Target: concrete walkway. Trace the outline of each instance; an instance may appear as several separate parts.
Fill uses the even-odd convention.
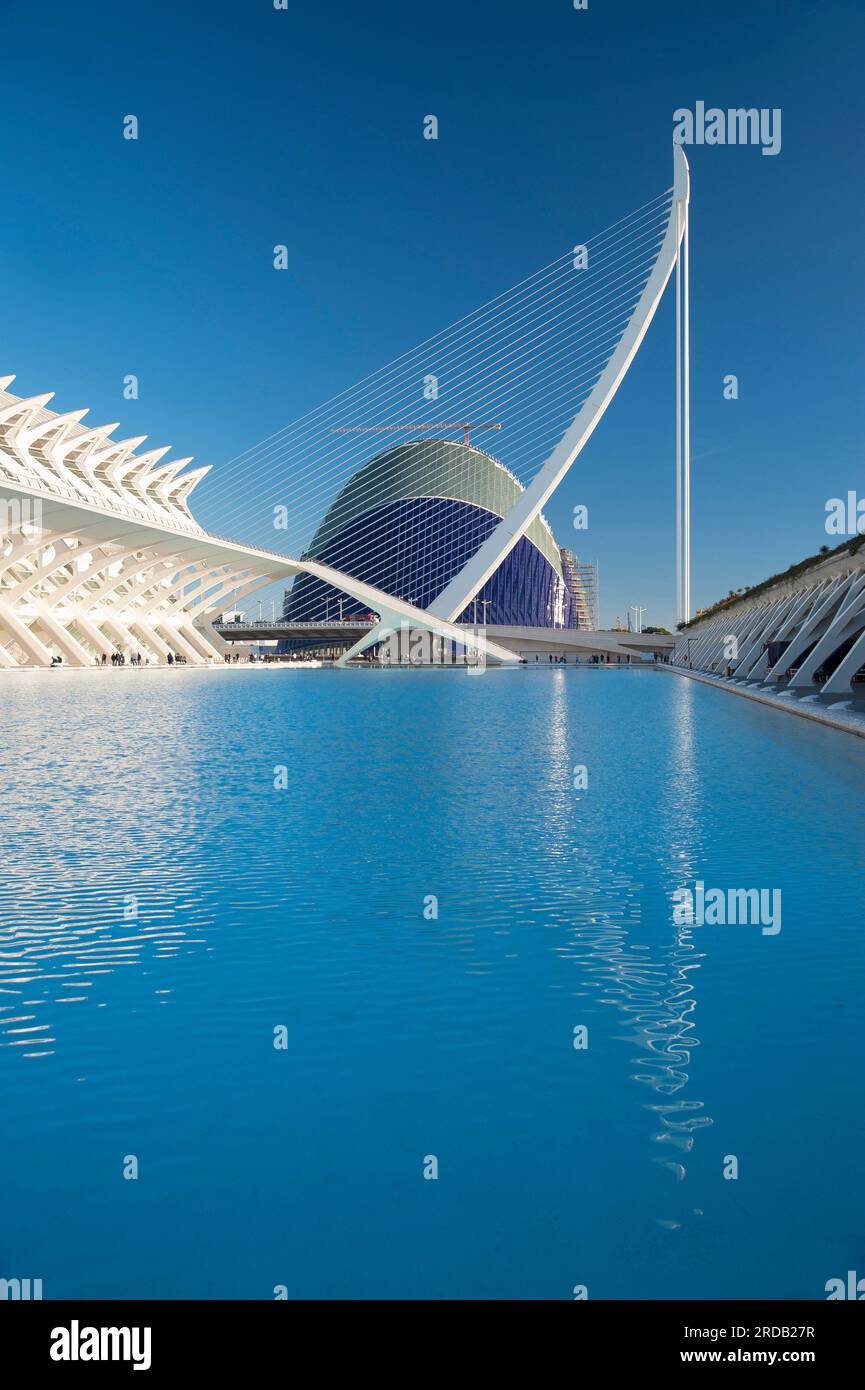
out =
[[[812,692],[802,694],[786,690],[780,691],[777,695],[766,691],[757,682],[738,684],[726,678],[717,678],[677,665],[659,663],[651,668],[681,675],[801,717],[813,720],[827,726],[865,738],[865,708],[856,708],[852,701],[841,698],[824,702],[821,696]]]

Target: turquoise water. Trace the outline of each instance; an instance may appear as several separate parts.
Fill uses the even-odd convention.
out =
[[[270,1297],[281,1284],[291,1297],[566,1298],[581,1284],[591,1297],[823,1297],[826,1280],[865,1266],[862,1206],[863,742],[661,671],[643,670],[389,671],[129,670],[1,675],[6,742],[0,930],[0,1080],[2,1095],[0,1277],[42,1278],[45,1297]],[[671,893],[700,879],[710,886],[781,888],[783,926],[673,926]],[[588,787],[574,788],[574,766],[587,766]],[[722,1176],[729,1155],[738,1158],[738,1180]],[[423,1177],[428,1156],[438,1159],[437,1180]],[[573,1047],[577,1027],[588,1028],[588,1047]]]

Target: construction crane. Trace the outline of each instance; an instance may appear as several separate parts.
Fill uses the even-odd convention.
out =
[[[444,422],[405,424],[390,424],[349,427],[333,427],[332,432],[339,433],[356,433],[398,431],[419,431],[463,428],[463,442],[467,447],[470,443],[470,430],[479,429],[502,430],[502,423],[471,423],[462,421],[460,422]]]

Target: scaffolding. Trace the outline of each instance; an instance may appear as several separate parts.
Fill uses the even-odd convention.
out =
[[[596,631],[598,627],[598,567],[596,561],[583,562],[569,550],[563,548],[561,552],[563,573],[572,595],[572,606],[570,627],[584,631]]]

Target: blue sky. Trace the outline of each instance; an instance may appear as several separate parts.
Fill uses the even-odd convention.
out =
[[[777,158],[740,146],[692,149],[693,477],[694,600],[700,605],[797,560],[824,542],[825,499],[865,487],[862,453],[863,310],[861,145],[865,9],[859,0],[733,0],[724,4],[593,0],[579,13],[569,0],[440,0],[430,7],[388,0],[272,8],[272,0],[117,4],[3,3],[4,81],[2,371],[17,373],[22,394],[55,389],[58,410],[91,405],[91,422],[120,421],[118,436],[141,434],[216,467],[194,496],[201,521],[232,535],[232,509],[219,501],[221,464],[660,192],[670,181],[672,112],[695,103],[782,108],[782,149]],[[601,562],[603,621],[640,602],[649,622],[672,622],[674,598],[672,300],[663,305],[627,381],[548,513],[560,541]],[[575,537],[569,521],[575,501],[589,504],[590,532]],[[421,139],[422,118],[432,111],[440,120],[439,141]],[[122,119],[131,112],[141,120],[138,142],[122,140]],[[271,268],[275,243],[289,246],[289,271]],[[739,401],[721,397],[726,373],[739,376]],[[126,374],[140,377],[139,400],[122,399]]]

